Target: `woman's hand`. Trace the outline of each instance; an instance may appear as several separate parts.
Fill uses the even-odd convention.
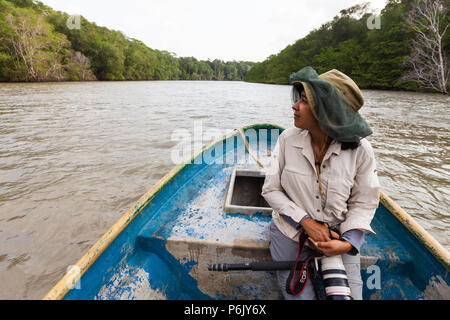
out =
[[[330,241],[330,232],[328,226],[324,224],[322,224],[316,221],[311,218],[306,218],[301,224],[304,229],[310,238],[311,239],[316,242],[321,242]],[[332,232],[332,234],[333,238],[337,238],[338,240],[339,236],[334,232]]]
[[[301,224],[304,229],[308,235],[310,240],[318,251],[326,256],[331,256],[340,255],[348,252],[352,249],[352,245],[348,242],[339,240],[339,235],[335,232],[331,230],[332,239],[330,239],[330,231],[327,225],[318,222],[310,218],[306,218]]]
[[[348,242],[346,241],[336,240],[332,240],[324,242],[316,242],[312,240],[310,241],[313,243],[316,248],[316,250],[328,257],[333,256],[340,255],[348,252],[352,249],[352,245]]]

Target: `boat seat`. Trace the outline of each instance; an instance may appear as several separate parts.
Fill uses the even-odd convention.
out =
[[[170,274],[180,277],[179,283],[186,281],[180,279],[194,279],[201,292],[213,297],[231,299],[231,298],[246,299],[277,300],[282,298],[281,291],[275,289],[267,290],[264,288],[277,288],[275,272],[257,272],[215,273],[208,270],[208,265],[218,263],[246,263],[260,261],[271,261],[268,243],[255,242],[250,240],[237,241],[230,243],[200,239],[179,239],[173,238],[163,239],[154,235],[146,236],[144,232],[138,236],[135,249],[146,251],[141,255],[150,257],[155,255],[166,264],[166,268]]]
[[[155,251],[155,247],[155,243],[160,243],[157,247],[161,247],[161,242],[179,261],[192,261],[204,252],[232,251],[234,255],[242,256],[243,260],[260,261],[267,261],[271,259],[268,241],[264,242],[248,240],[237,240],[232,243],[228,243],[209,240],[189,238],[185,239],[176,239],[174,238],[162,239],[156,236],[148,236],[141,233],[138,237],[137,244],[140,249],[147,251]],[[381,248],[377,251],[372,248],[368,253],[363,246],[361,254],[361,269],[366,269],[370,266],[376,264],[385,268],[394,273],[400,272],[412,262],[412,257],[408,254],[398,255],[392,256],[391,251]],[[206,254],[211,256],[209,263],[232,263],[229,261],[217,261],[214,256],[218,258],[221,254]],[[233,262],[239,263],[238,260]],[[195,251],[195,255],[191,253]]]

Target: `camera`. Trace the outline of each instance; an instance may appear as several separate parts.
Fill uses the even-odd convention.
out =
[[[341,256],[334,256],[330,257],[324,257],[320,258],[320,269],[322,277],[323,285],[327,299],[328,300],[353,300],[351,296],[351,290],[348,281],[347,275]]]

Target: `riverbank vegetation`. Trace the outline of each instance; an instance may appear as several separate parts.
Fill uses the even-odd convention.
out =
[[[360,87],[378,89],[416,90],[422,87],[432,88],[445,93],[448,89],[448,77],[450,45],[450,34],[448,26],[450,19],[448,14],[449,0],[418,1],[414,0],[389,0],[379,16],[375,16],[371,13],[368,4],[357,5],[343,11],[331,21],[312,31],[305,37],[288,46],[279,53],[256,65],[247,73],[245,80],[251,82],[287,84],[291,74],[306,66],[314,66],[319,74],[335,68],[351,76]],[[421,2],[431,2],[437,9],[435,13],[420,16],[416,13],[414,20],[408,19]],[[432,87],[429,83],[430,77],[441,86]],[[430,40],[425,44],[423,38]],[[439,1],[442,7],[436,6]],[[444,58],[439,60],[439,55]]]
[[[247,72],[255,63],[239,61],[225,62],[218,59],[211,61],[200,61],[192,57],[178,57],[173,53],[152,49],[140,41],[128,37],[122,33],[98,26],[82,17],[76,17],[79,21],[74,21],[68,14],[56,11],[40,2],[31,0],[0,0],[0,81],[54,81],[77,80],[243,80]]]
[[[422,88],[447,93],[450,74],[450,18],[448,14],[450,0],[387,0],[387,4],[378,16],[373,15],[367,2],[341,11],[340,15],[311,32],[306,36],[260,63],[241,61],[226,62],[219,60],[200,61],[193,57],[177,57],[175,53],[153,49],[136,39],[130,38],[121,32],[98,26],[80,16],[76,17],[55,10],[36,0],[0,0],[0,81],[132,80],[242,80],[262,83],[287,84],[290,75],[306,66],[312,66],[320,73],[336,68],[351,76],[362,89],[418,90]]]

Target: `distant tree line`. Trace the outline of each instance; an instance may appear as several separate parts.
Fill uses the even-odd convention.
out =
[[[178,57],[173,53],[151,49],[139,40],[129,38],[121,32],[98,26],[81,17],[79,28],[71,28],[68,23],[70,16],[65,13],[56,11],[40,2],[32,0],[0,0],[0,81],[51,81],[74,80],[242,80],[255,63],[242,61],[225,62],[217,59],[212,61],[200,61],[192,57]]]
[[[389,0],[379,16],[380,28],[369,28],[367,21],[373,16],[366,3],[343,10],[331,21],[312,31],[305,37],[288,46],[280,52],[257,64],[247,73],[245,80],[251,82],[287,84],[291,74],[306,66],[312,66],[320,73],[333,69],[338,69],[352,77],[361,88],[415,90],[422,86],[432,88],[426,82],[436,72],[437,91],[447,92],[450,45],[450,38],[448,25],[450,18],[448,14],[449,0]],[[431,13],[420,16],[416,13],[414,22],[407,18],[420,7],[424,7],[423,1],[434,5]],[[423,33],[417,42],[418,30]]]

